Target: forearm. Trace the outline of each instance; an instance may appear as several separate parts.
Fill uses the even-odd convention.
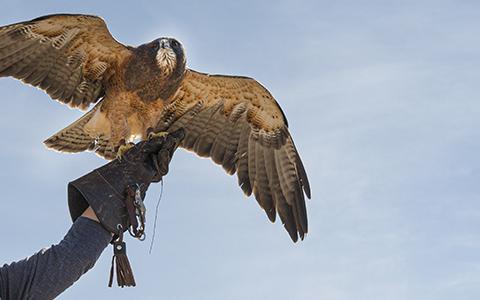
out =
[[[46,249],[44,249],[30,257],[18,262],[3,266],[0,270],[0,298],[4,300],[11,299],[51,299],[57,296],[76,281],[79,277],[92,268],[96,261],[111,239],[111,234],[107,231],[98,223],[90,219],[81,216],[73,225],[62,241],[58,244]]]

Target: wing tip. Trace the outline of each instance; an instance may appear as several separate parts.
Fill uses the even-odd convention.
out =
[[[290,237],[294,243],[296,243],[302,241],[303,241],[307,234],[308,233],[307,230],[302,230],[304,229],[297,228],[297,230],[296,231],[292,233],[288,232],[290,236]]]

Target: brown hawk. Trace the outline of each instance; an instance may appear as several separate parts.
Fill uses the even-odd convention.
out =
[[[264,87],[252,78],[236,76],[210,75],[186,68],[186,58],[182,45],[173,38],[161,38],[137,47],[125,46],[114,39],[101,18],[95,16],[62,14],[45,16],[33,20],[0,27],[0,77],[11,76],[44,90],[52,98],[73,108],[86,109],[92,104],[96,105],[79,119],[44,142],[47,147],[63,152],[77,152],[90,150],[107,159],[114,159],[119,147],[137,138],[145,139],[150,132],[168,132],[181,128],[185,129],[187,135],[180,146],[203,157],[209,157],[229,174],[237,173],[239,185],[247,196],[253,193],[270,220],[274,223],[277,212],[290,236],[295,242],[307,233],[307,217],[304,194],[310,199],[310,188],[305,170],[288,129],[288,123],[278,103]]]

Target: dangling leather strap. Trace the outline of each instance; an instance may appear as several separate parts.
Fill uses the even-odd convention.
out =
[[[136,285],[130,263],[126,254],[126,244],[123,240],[124,230],[120,223],[118,226],[118,238],[113,242],[114,254],[112,258],[109,282],[108,286],[111,287],[113,282],[114,268],[116,268],[117,283],[119,287],[134,286]],[[124,200],[130,224],[128,230],[131,235],[142,241],[145,237],[145,207],[142,200],[140,187],[128,186],[125,192],[125,196]]]
[[[111,265],[109,282],[108,286],[112,287],[113,278],[114,274],[114,266],[116,266],[117,283],[119,287],[132,286],[136,286],[135,280],[133,274],[129,260],[126,254],[126,244],[123,240],[123,230],[120,230],[119,234],[119,238],[113,242],[114,252],[112,259]]]

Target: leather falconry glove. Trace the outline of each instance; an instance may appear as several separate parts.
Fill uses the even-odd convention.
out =
[[[135,280],[126,253],[126,246],[122,236],[127,229],[133,237],[144,240],[145,207],[143,201],[147,190],[151,182],[159,182],[168,172],[168,166],[174,153],[184,136],[183,128],[164,136],[155,138],[140,142],[130,149],[119,159],[114,160],[68,184],[68,205],[73,222],[90,206],[105,229],[114,234],[113,244],[114,252],[110,274],[109,286],[112,286],[114,261],[116,261],[117,282],[119,286],[135,286]]]

